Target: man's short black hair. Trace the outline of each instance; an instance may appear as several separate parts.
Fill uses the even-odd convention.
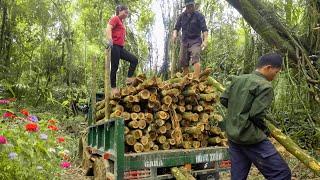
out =
[[[261,68],[265,66],[270,65],[275,68],[281,68],[282,64],[283,61],[281,56],[279,54],[275,53],[269,53],[271,54],[266,54],[260,57],[256,66],[256,68]]]

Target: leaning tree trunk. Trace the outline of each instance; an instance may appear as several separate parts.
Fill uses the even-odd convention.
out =
[[[255,0],[225,0],[241,13],[244,18],[259,35],[270,45],[275,47],[285,54],[288,53],[289,57],[295,65],[302,64],[301,61],[304,61],[309,70],[309,74],[306,74],[307,78],[318,81],[320,80],[320,76],[318,72],[312,64],[309,58],[307,50],[293,34],[289,32],[279,19],[275,16],[275,12],[270,9],[272,9],[267,2],[263,1],[263,2]]]

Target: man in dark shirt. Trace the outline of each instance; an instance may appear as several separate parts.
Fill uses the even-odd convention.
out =
[[[189,62],[191,58],[191,63],[194,67],[194,76],[196,79],[199,78],[201,66],[200,65],[200,56],[201,50],[203,50],[207,47],[208,31],[206,24],[205,18],[200,12],[196,11],[195,4],[194,0],[185,0],[186,10],[178,17],[173,33],[172,37],[172,41],[175,42],[177,37],[178,31],[182,30],[182,36],[180,50],[180,64],[183,69],[183,73],[185,74],[189,73]],[[202,41],[201,35],[203,35],[203,39]]]
[[[230,85],[223,94],[220,99],[222,104],[227,108],[227,115],[225,119],[226,125],[226,131],[229,141],[229,151],[231,155],[231,180],[245,180],[249,172],[252,162],[267,179],[291,180],[291,172],[287,164],[281,157],[267,137],[271,134],[267,127],[264,119],[266,115],[266,111],[271,105],[274,95],[271,82],[276,76],[281,69],[282,63],[282,59],[280,55],[276,54],[268,54],[259,58],[256,70],[251,74],[242,75],[233,79]]]

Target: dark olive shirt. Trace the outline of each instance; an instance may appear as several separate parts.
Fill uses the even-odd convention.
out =
[[[251,74],[242,75],[234,78],[229,87],[225,91],[221,97],[227,100],[227,114],[225,118],[226,128],[226,132],[228,137],[232,142],[240,144],[253,144],[258,143],[267,138],[267,137],[263,130],[255,125],[255,121],[260,120],[265,124],[264,118],[265,118],[267,109],[270,107],[274,96],[272,85],[261,73],[256,71]]]
[[[205,32],[208,31],[205,19],[203,15],[200,12],[196,11],[192,13],[183,12],[178,18],[174,29],[178,31],[181,29],[182,29],[182,43],[184,44],[188,44],[202,43],[201,32]]]

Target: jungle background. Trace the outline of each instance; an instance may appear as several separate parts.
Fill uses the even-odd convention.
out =
[[[104,38],[104,31],[109,18],[113,16],[117,4],[124,4],[129,7],[130,15],[126,20],[127,34],[125,47],[139,58],[139,64],[135,74],[144,73],[148,76],[160,76],[164,79],[169,79],[172,69],[178,70],[176,61],[178,57],[179,47],[171,43],[170,39],[174,24],[178,16],[183,10],[183,0],[172,1],[164,0],[56,0],[0,0],[0,98],[16,98],[16,107],[26,107],[36,113],[43,113],[60,120],[64,132],[70,136],[75,162],[77,159],[76,154],[77,142],[80,132],[86,125],[83,114],[75,105],[83,106],[88,102],[92,88],[92,74],[94,70],[97,75],[98,90],[103,92],[105,51],[102,42]],[[251,0],[198,0],[198,10],[205,15],[209,33],[209,46],[201,55],[201,61],[202,67],[210,67],[214,69],[212,76],[225,85],[235,76],[253,71],[258,57],[269,52],[280,52],[285,58],[285,64],[283,69],[274,84],[276,96],[270,113],[275,121],[273,123],[313,156],[319,159],[320,155],[320,78],[319,74],[320,62],[320,0],[263,0],[259,1]],[[124,86],[128,64],[121,60],[117,82],[119,87]],[[308,177],[308,171],[300,171],[299,178]],[[97,68],[92,68],[92,60],[97,59]]]

